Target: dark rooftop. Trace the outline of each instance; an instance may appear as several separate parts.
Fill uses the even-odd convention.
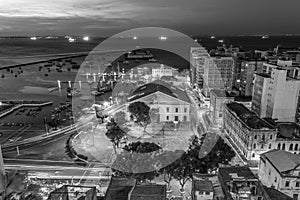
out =
[[[265,78],[271,78],[271,75],[267,73],[254,73],[257,75],[261,76]]]
[[[276,125],[277,130],[278,128],[278,138],[289,139],[300,139],[300,125],[296,123],[288,122],[279,122]]]
[[[213,192],[213,186],[211,181],[206,179],[196,180],[198,179],[193,179],[193,187],[195,191],[206,192]]]
[[[226,107],[237,115],[237,117],[245,123],[249,128],[254,129],[261,129],[265,128],[269,129],[273,129],[275,128],[260,118],[253,112],[252,112],[242,104],[234,102],[232,102],[227,104],[226,103]]]
[[[235,97],[233,96],[226,91],[225,90],[217,89],[213,89],[212,88],[211,93],[213,93],[218,97]]]
[[[264,187],[265,190],[272,200],[292,200],[294,199],[281,192],[273,188]]]
[[[118,177],[113,176],[108,187],[107,191],[105,195],[105,200],[126,200],[128,199],[128,195],[134,185],[135,185],[136,181],[133,179]]]
[[[133,190],[130,197],[130,200],[165,200],[166,198],[166,185],[148,184],[150,185],[136,185]]]
[[[242,179],[257,179],[250,169],[248,168],[250,167],[238,166],[232,166],[230,167],[223,167],[219,168],[219,176],[221,176],[223,181],[225,182],[229,182],[233,180]]]

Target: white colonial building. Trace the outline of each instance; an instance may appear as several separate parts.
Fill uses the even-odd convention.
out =
[[[155,83],[150,83],[140,87],[136,89],[128,99],[129,101],[128,105],[133,102],[140,101],[146,103],[151,109],[155,108],[159,110],[159,122],[173,121],[180,122],[190,122],[190,102],[188,97],[185,91],[179,89],[173,86],[159,84]]]

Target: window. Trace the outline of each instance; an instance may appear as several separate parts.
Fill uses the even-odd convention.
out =
[[[293,144],[290,144],[289,149],[291,152],[293,149]]]
[[[210,192],[206,191],[208,192],[205,192],[206,195],[210,195]]]
[[[298,194],[293,194],[293,200],[298,200]]]
[[[294,150],[297,151],[298,151],[298,144],[295,144]]]
[[[262,140],[265,141],[265,135],[262,135]]]
[[[270,140],[272,140],[273,136],[274,135],[270,135]]]
[[[269,143],[269,149],[273,148],[272,147],[271,143],[270,145]]]
[[[283,143],[282,148],[282,150],[285,150],[285,143]]]
[[[184,108],[184,112],[186,113],[187,112],[187,108]]]
[[[277,182],[277,178],[276,176],[274,182],[276,183]]]
[[[261,149],[265,148],[264,147],[264,144],[261,144]]]
[[[252,155],[253,159],[255,157],[255,153],[253,153]]]
[[[178,108],[175,108],[175,112],[178,113]]]
[[[166,110],[166,112],[169,112],[169,107],[167,107]]]
[[[254,139],[257,139],[257,135],[256,136],[255,134]]]
[[[296,187],[300,187],[300,182],[297,181],[296,183]]]
[[[169,120],[169,116],[166,116],[166,120],[168,121]]]
[[[254,142],[253,147],[255,150],[256,148],[256,144]]]
[[[280,149],[281,147],[281,143],[279,143],[277,149],[281,150]]]
[[[286,181],[285,186],[285,187],[289,187],[290,183],[290,181]]]

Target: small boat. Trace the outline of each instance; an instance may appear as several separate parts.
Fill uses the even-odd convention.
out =
[[[52,88],[48,88],[49,93],[54,91],[59,89],[57,88],[59,87],[54,87]]]
[[[268,39],[270,37],[268,35],[264,35],[263,34],[262,39]]]
[[[154,58],[149,59],[149,62],[156,62],[158,61]]]

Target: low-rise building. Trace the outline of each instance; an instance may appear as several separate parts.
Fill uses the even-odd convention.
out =
[[[233,102],[227,104],[224,106],[223,121],[223,128],[230,138],[235,144],[239,150],[249,162],[251,161],[258,162],[260,154],[275,148],[274,143],[275,145],[276,136],[277,132],[274,126],[273,126],[264,120],[258,117],[255,113],[251,111],[242,104]]]
[[[258,179],[251,171],[248,167],[221,167],[218,172],[218,176],[220,183],[225,195],[225,199],[228,200],[253,200],[251,199],[260,200],[272,200],[266,191],[261,183]]]
[[[129,100],[129,104],[133,102],[140,101],[146,103],[152,109],[158,109],[159,113],[158,121],[161,122],[171,121],[184,122],[190,122],[190,101],[185,91],[175,87],[162,82],[155,82],[146,84],[139,87],[135,90],[128,99]]]
[[[206,179],[193,179],[192,188],[193,193],[192,194],[192,200],[213,200],[214,193],[213,186],[211,181]]]
[[[300,159],[300,155],[281,150],[272,150],[261,155],[260,159],[259,170],[259,178],[263,184],[269,187],[273,187],[277,190],[291,197],[295,200],[300,199]]]

